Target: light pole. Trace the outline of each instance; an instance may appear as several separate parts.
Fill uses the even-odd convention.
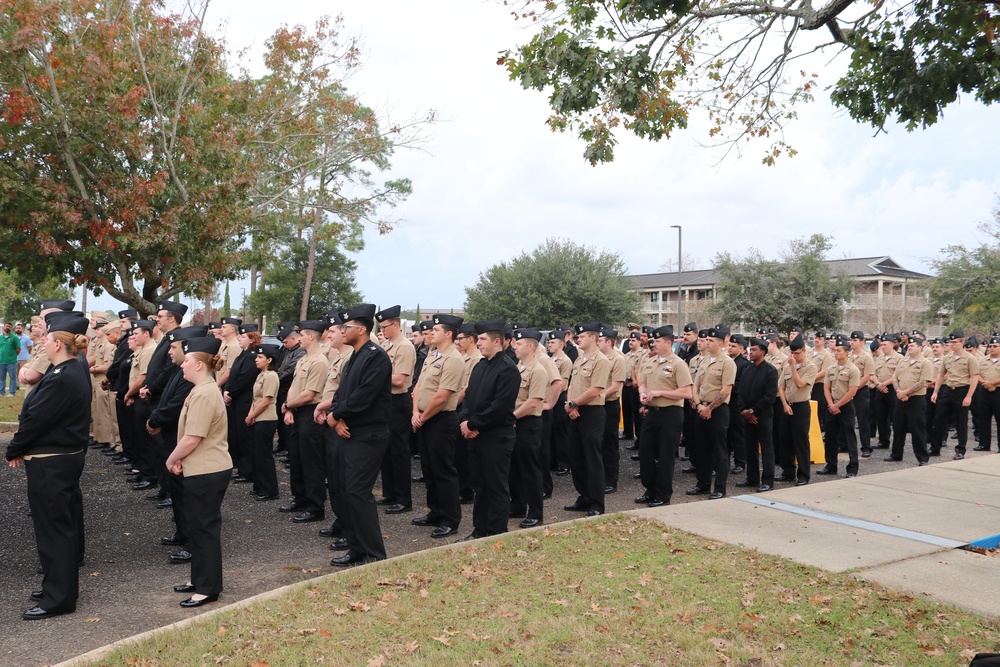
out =
[[[671,228],[676,228],[678,231],[678,258],[677,273],[678,279],[677,310],[678,326],[675,335],[679,336],[683,328],[681,306],[681,291],[682,283],[681,279],[682,245],[682,227],[679,225],[671,225]]]

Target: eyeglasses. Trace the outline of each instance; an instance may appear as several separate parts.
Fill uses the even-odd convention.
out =
[[[347,328],[365,328],[364,325],[354,324],[343,324],[342,327],[346,329]]]

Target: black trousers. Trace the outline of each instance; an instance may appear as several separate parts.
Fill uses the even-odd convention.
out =
[[[288,451],[289,447],[289,431],[294,430],[294,426],[288,426],[284,424],[280,408],[287,400],[288,386],[279,386],[278,392],[275,398],[275,405],[277,409],[278,416],[276,452]]]
[[[568,439],[569,459],[574,487],[579,495],[575,505],[604,513],[605,479],[602,451],[602,438],[606,413],[603,406],[578,406],[579,418],[568,420]]]
[[[165,474],[163,487],[172,500],[171,509],[175,526],[175,535],[186,539],[185,524],[185,499],[183,489],[183,475],[175,475],[166,469],[165,464],[163,468]],[[161,436],[164,449],[169,457],[177,443],[176,425],[162,429]]]
[[[744,425],[747,423],[741,414],[741,410],[731,407],[730,412],[730,422],[727,431],[727,447],[728,453],[732,458],[735,466],[740,466],[745,467],[747,461],[745,431]]]
[[[553,488],[553,482],[550,468],[551,440],[553,421],[553,410],[543,410],[541,418],[539,460],[541,468],[541,476],[543,495],[551,495]]]
[[[474,492],[471,481],[471,475],[469,467],[468,451],[467,442],[461,434],[460,429],[456,424],[455,435],[454,439],[455,445],[455,468],[457,472],[459,485],[459,494],[460,500],[465,499],[467,500],[473,496]],[[455,413],[460,415],[462,404],[458,404]]]
[[[879,445],[880,448],[888,448],[891,443],[891,428],[894,412],[896,399],[894,386],[889,386],[888,391],[884,393],[876,389],[873,393],[874,399],[873,398]]]
[[[776,398],[772,408],[772,432],[773,448],[776,465],[780,467],[783,476],[789,477],[794,476],[794,468],[783,468],[783,461],[787,462],[788,458],[784,452],[786,446],[788,446],[785,440],[784,422],[786,417],[781,403],[780,398]]]
[[[925,403],[926,407],[926,416],[925,421],[928,439],[928,447],[930,452],[939,452],[942,446],[942,441],[937,438],[935,424],[937,405],[930,400],[931,393],[934,389],[929,387]]]
[[[857,425],[859,447],[862,452],[872,452],[871,443],[872,431],[869,416],[871,401],[871,390],[868,386],[863,386],[858,389],[852,402],[855,408]],[[830,416],[827,410],[827,418]]]
[[[791,404],[793,414],[789,415],[786,413],[782,423],[784,434],[782,438],[786,445],[784,454],[790,458],[781,464],[783,470],[795,471],[795,476],[798,481],[809,481],[811,472],[810,455],[809,431],[811,416],[811,404],[808,400]]]
[[[709,419],[704,419],[696,412],[692,423],[694,432],[694,442],[689,443],[689,454],[696,471],[697,485],[701,488],[707,490],[712,488],[712,471],[715,470],[714,491],[725,494],[729,471],[729,460],[726,436],[730,419],[729,405],[723,403],[713,410]]]
[[[253,459],[253,488],[256,495],[263,496],[277,496],[279,492],[273,449],[274,441],[274,436],[278,426],[279,420],[271,420],[267,421],[256,421],[252,427],[253,445],[252,449]],[[239,471],[243,472],[242,466]]]
[[[457,414],[453,411],[439,413],[424,423],[420,430],[420,460],[426,488],[426,500],[430,518],[443,526],[458,528],[461,521],[461,506],[459,500],[459,480],[455,462],[455,441],[458,430]]]
[[[133,459],[135,466],[140,472],[141,481],[159,482],[159,472],[165,465],[165,459],[157,465],[159,458],[159,448],[155,439],[146,429],[146,424],[151,413],[150,403],[143,399],[136,398],[132,406],[132,417],[133,421],[132,432],[133,448],[136,455]]]
[[[745,425],[746,459],[746,470],[747,480],[753,484],[773,484],[775,475],[775,459],[773,441],[773,410],[766,409],[757,414],[757,424],[752,424],[744,420]]]
[[[330,427],[315,423],[313,416],[316,405],[309,404],[295,408],[295,417],[294,417],[298,439],[298,458],[300,462],[304,504],[303,510],[316,513],[321,517],[325,514],[326,480],[326,449],[324,443],[324,433]]]
[[[131,406],[126,406],[122,399],[116,398],[115,402],[116,416],[119,428],[119,436],[121,440],[123,454],[134,462],[135,454],[133,439],[132,435],[133,431],[133,412]]]
[[[602,456],[604,468],[604,480],[607,487],[617,487],[619,480],[620,454],[619,446],[618,427],[621,415],[621,405],[617,399],[605,402],[605,420],[602,438]]]
[[[335,460],[336,486],[340,500],[335,510],[343,524],[342,536],[348,541],[348,555],[373,560],[382,560],[386,558],[386,552],[373,491],[390,439],[390,431],[388,426],[356,434],[352,433],[350,438],[342,439],[331,429],[332,437],[327,438],[327,456]]]
[[[475,497],[473,509],[473,534],[479,536],[495,535],[507,532],[507,526],[510,507],[510,492],[509,481],[511,458],[515,445],[515,429],[510,426],[494,428],[481,433],[476,438],[466,441],[468,445],[469,465]]]
[[[633,439],[638,430],[635,426],[637,421],[635,419],[638,414],[638,409],[640,406],[637,388],[629,384],[623,385],[621,400],[621,415],[623,426],[623,433],[622,437],[625,439]]]
[[[902,460],[906,434],[910,433],[914,455],[918,462],[929,462],[929,456],[926,444],[926,394],[917,396],[911,396],[906,400],[896,400],[893,427],[893,436],[891,456]]]
[[[818,409],[818,421],[821,432],[825,432],[825,425],[826,419],[829,415],[824,390],[825,382],[815,382],[811,391],[811,400],[816,401]],[[857,394],[854,401],[857,402]]]
[[[391,395],[389,418],[389,439],[384,458],[381,465],[382,483],[382,494],[384,498],[406,506],[412,505],[411,486],[411,458],[409,440],[411,431],[412,403],[408,393]]]
[[[676,456],[684,423],[684,408],[680,406],[657,407],[649,406],[642,422],[638,453],[639,457],[640,479],[650,499],[670,503],[673,491],[673,479]]]
[[[827,418],[827,429],[825,443],[825,452],[826,466],[828,470],[836,471],[838,467],[838,444],[842,438],[846,439],[849,457],[849,462],[846,470],[847,474],[857,474],[859,468],[858,457],[858,448],[855,433],[855,414],[853,401],[842,406],[838,415],[829,414]]]
[[[978,425],[977,430],[979,437],[979,446],[990,451],[992,443],[992,429],[995,422],[997,428],[998,442],[998,449],[1000,449],[1000,388],[990,391],[979,385],[974,393],[972,404],[973,422]]]
[[[942,444],[946,440],[950,421],[955,420],[958,434],[958,443],[956,447],[956,452],[965,455],[968,435],[969,407],[963,406],[962,403],[968,393],[968,386],[963,386],[952,388],[947,385],[943,385],[939,388],[934,422],[935,438],[932,448],[936,445],[937,449],[932,449],[932,453],[938,453]]]
[[[236,422],[230,422],[230,433],[234,433],[237,440],[235,453],[231,442],[230,447],[231,456],[242,477],[253,480],[255,479],[255,465],[254,436],[253,427],[246,424],[246,419],[252,406],[252,392],[233,400],[229,408],[228,418]]]
[[[566,392],[562,392],[552,411],[552,422],[550,448],[550,470],[561,470],[569,467],[569,442],[568,438],[569,420],[565,410]]]
[[[517,421],[513,453],[510,462],[509,486],[510,494],[509,511],[514,514],[525,514],[527,518],[542,520],[543,473],[541,432],[543,427],[543,420],[541,416],[525,416]]]
[[[79,593],[78,561],[83,558],[84,532],[82,495],[79,484],[85,462],[85,450],[73,454],[36,458],[24,462],[27,479],[27,495],[31,512],[39,560],[45,574],[42,583],[43,598],[37,605],[48,611],[75,611]]]
[[[293,501],[302,506],[306,505],[305,481],[303,476],[298,424],[296,419],[295,423],[284,425],[285,441],[284,445],[288,452],[289,485]],[[279,412],[279,420],[284,424],[284,415]],[[296,409],[291,409],[294,418]]]
[[[222,516],[221,511],[222,502],[231,478],[231,469],[218,472],[184,477],[185,510],[186,514],[185,527],[188,539],[187,549],[191,554],[191,580],[196,593],[209,596],[218,595],[223,589],[223,571],[221,537]]]

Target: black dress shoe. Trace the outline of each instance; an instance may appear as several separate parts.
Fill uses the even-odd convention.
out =
[[[758,483],[754,483],[747,479],[743,479],[735,484],[736,487],[742,488],[746,488],[758,486]]]
[[[956,452],[954,456],[953,455],[953,460],[963,460],[965,457],[964,453]]]
[[[730,471],[731,474],[736,474],[743,473],[745,469],[744,466],[739,465],[735,465],[737,466],[732,467]]]
[[[769,484],[762,484],[757,487],[757,492],[761,493],[773,490],[773,485]]]
[[[542,524],[542,519],[532,518],[524,518],[519,524],[519,528],[531,528]]]
[[[423,475],[417,475],[411,477],[411,481],[417,483],[422,483],[425,481]]]
[[[365,562],[365,558],[360,555],[352,554],[348,553],[348,554],[331,559],[330,564],[336,567],[347,567],[363,563]]]
[[[649,508],[661,507],[659,506],[669,505],[669,503],[665,501],[661,500],[650,500],[648,504]]]
[[[991,448],[980,445],[979,445],[975,447],[974,446],[973,451],[990,451],[990,449]]]
[[[695,486],[685,492],[686,494],[691,496],[698,495],[702,495],[708,493],[708,490],[702,488],[698,486]]]
[[[557,476],[565,476],[569,474],[571,469],[567,468],[559,468],[556,472]]]
[[[480,539],[484,536],[474,532],[463,538],[456,540],[456,543],[466,542],[470,542],[475,540]]]
[[[262,502],[267,501],[277,500],[279,498],[279,494],[268,495],[264,494],[255,494],[255,499]]]
[[[243,476],[238,476],[232,477],[232,482],[236,484],[240,484],[252,482],[252,480]]]
[[[457,528],[449,526],[439,526],[432,531],[430,535],[433,538],[441,538],[448,537],[457,533]]]
[[[633,479],[641,479],[641,473],[637,472],[635,473],[633,473]]]
[[[680,461],[686,462],[690,460],[690,457],[686,455],[681,455],[678,457]]]
[[[324,513],[308,511],[298,514],[292,518],[292,521],[296,523],[306,523],[324,520]]]
[[[652,497],[648,493],[644,493],[644,494],[635,498],[634,501],[637,505],[638,504],[648,503],[652,501]]]
[[[130,484],[134,484],[138,483],[142,481],[141,476],[137,475],[130,475],[125,478],[126,483]]]
[[[31,592],[29,596],[31,600],[37,602],[41,601],[44,597],[44,591],[40,590]]]
[[[180,602],[180,606],[184,608],[193,608],[202,606],[218,600],[218,594],[196,600],[192,597]]]
[[[574,503],[574,504],[564,506],[564,511],[584,512],[590,509],[586,506],[578,505]]]
[[[600,510],[592,509],[587,511],[586,516],[589,517],[599,516],[603,514]]]
[[[21,617],[25,620],[36,620],[48,618],[68,613],[72,613],[71,611],[51,610],[46,610],[36,606],[23,612]]]
[[[712,492],[709,496],[710,501],[711,500],[715,500],[720,499],[725,497],[725,493],[719,492]]]
[[[921,467],[929,465],[929,461],[922,461],[918,463],[918,467]]]
[[[542,498],[543,500],[550,499],[551,499],[552,495],[551,491],[543,493]]]
[[[460,495],[459,500],[461,504],[472,504],[475,500],[475,494],[470,494],[468,495]]]
[[[888,456],[883,459],[883,461],[888,462],[900,462],[904,459],[901,457]]]
[[[291,513],[303,508],[305,504],[295,500],[293,500],[278,507],[278,511],[285,513]]]
[[[940,451],[930,451],[929,454],[929,456],[934,457],[939,457],[940,455]]]
[[[172,508],[173,504],[172,498],[167,497],[156,504],[156,509],[161,509]]]
[[[821,475],[836,475],[838,470],[825,467],[816,470],[814,474]]]
[[[384,496],[379,498],[374,502],[378,505],[392,505],[397,504],[395,498],[388,498]]]
[[[696,467],[692,465],[689,465],[681,469],[681,472],[689,474],[697,472],[696,471]]]
[[[190,561],[192,557],[191,553],[186,550],[181,550],[174,553],[169,556],[170,563],[175,564],[181,564],[186,563]]]
[[[136,491],[141,491],[158,487],[158,482],[146,480],[138,483],[134,484],[131,488]]]
[[[850,473],[846,473],[845,477],[848,478],[853,478],[857,477],[857,473],[852,473],[848,472]]]
[[[792,482],[796,480],[796,477],[784,474],[776,476],[774,480],[776,482]]]
[[[177,593],[196,593],[196,587],[191,584],[173,585],[173,591]]]
[[[348,541],[344,538],[339,538],[331,543],[329,546],[329,550],[339,551],[343,551],[349,549]]]
[[[440,526],[440,520],[432,517],[429,514],[424,516],[418,517],[411,519],[411,524],[417,526]]]
[[[800,480],[802,479],[795,481],[795,486],[804,486],[808,484],[808,480]]]
[[[871,457],[872,453],[872,451],[862,451],[861,453],[861,457],[863,458],[867,458]]]
[[[629,457],[634,461],[638,461],[640,460],[640,456],[637,454],[633,454]]]
[[[183,545],[187,543],[187,538],[173,534],[175,535],[160,537],[160,544],[167,546],[179,546]]]

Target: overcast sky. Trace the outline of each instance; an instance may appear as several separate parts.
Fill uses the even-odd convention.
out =
[[[366,300],[385,306],[400,303],[405,307],[462,308],[466,288],[488,267],[530,251],[551,236],[622,254],[630,273],[654,273],[666,259],[677,257],[677,231],[669,225],[682,224],[684,252],[706,269],[717,252],[743,253],[750,245],[774,257],[786,241],[820,232],[835,237],[833,258],[889,255],[910,270],[925,271],[942,246],[953,243],[976,244],[984,240],[976,225],[990,219],[1000,185],[990,128],[998,127],[998,110],[966,100],[945,110],[944,120],[931,129],[909,133],[897,126],[878,136],[831,106],[822,90],[785,135],[800,154],[768,168],[760,163],[766,144],[745,145],[742,158],[731,156],[720,164],[720,151],[702,147],[708,136],[698,128],[679,132],[670,140],[652,144],[623,135],[613,164],[592,167],[582,158],[583,144],[571,134],[552,134],[544,123],[548,115],[545,94],[520,89],[496,63],[498,52],[528,40],[530,34],[512,20],[503,4],[494,0],[384,0],[332,1],[213,0],[208,17],[233,50],[251,46],[250,65],[258,67],[265,40],[281,23],[313,25],[322,14],[343,14],[347,30],[364,38],[367,65],[348,82],[349,89],[370,107],[391,108],[399,119],[437,109],[445,119],[432,128],[426,152],[398,152],[390,177],[411,177],[414,193],[392,213],[402,221],[390,235],[367,234],[366,249],[357,255],[357,283]],[[841,60],[826,68],[816,63],[821,89],[833,84],[845,63]],[[117,302],[105,296],[93,305],[118,309]],[[233,305],[239,304],[242,285],[233,284]]]

